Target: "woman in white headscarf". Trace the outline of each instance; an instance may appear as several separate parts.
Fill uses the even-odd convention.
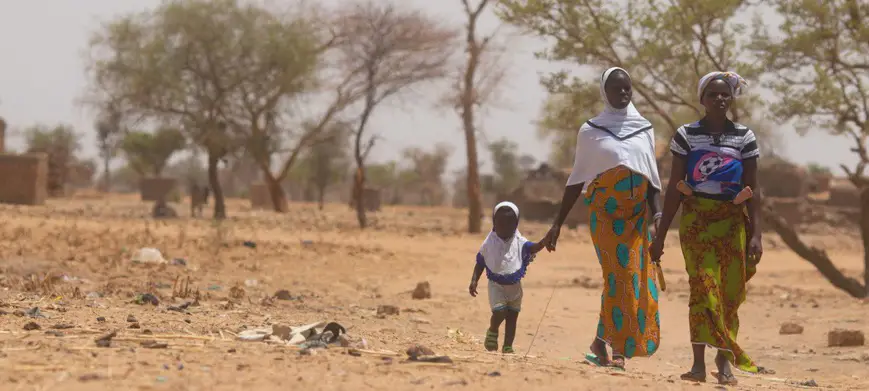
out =
[[[746,81],[734,72],[711,72],[701,79],[698,88],[698,98],[705,109],[705,116],[697,122],[679,127],[669,147],[674,156],[660,229],[667,230],[681,205],[680,241],[691,288],[689,302],[689,323],[694,354],[692,370],[682,375],[683,380],[701,382],[706,381],[705,350],[707,345],[718,350],[715,362],[718,369],[717,379],[720,384],[735,385],[737,381],[731,370],[731,364],[744,371],[754,373],[762,371],[736,342],[739,326],[738,309],[745,298],[747,281],[754,275],[762,253],[758,194],[753,194],[752,189],[758,189],[757,163],[760,152],[753,130],[726,118],[733,100],[739,96]],[[665,237],[659,234],[649,251],[656,262],[663,253]]]
[[[632,86],[629,74],[622,68],[610,68],[600,78],[600,88],[605,107],[604,111],[584,124],[578,133],[574,167],[566,185],[560,210],[552,227],[544,240],[549,250],[554,252],[561,227],[570,211],[585,188],[585,202],[590,208],[589,229],[601,267],[604,281],[601,310],[596,335],[590,347],[591,353],[586,358],[594,364],[624,368],[626,358],[651,356],[660,346],[660,316],[658,312],[659,294],[655,272],[648,255],[648,246],[651,239],[648,219],[651,215],[656,224],[659,218],[661,183],[657,169],[655,150],[655,137],[652,124],[639,113],[631,102]],[[607,345],[612,349],[612,359],[608,356]]]

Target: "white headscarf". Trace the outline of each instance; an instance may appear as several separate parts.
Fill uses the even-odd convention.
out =
[[[730,87],[733,98],[736,98],[740,96],[744,88],[747,87],[747,81],[735,72],[721,72],[717,71],[715,72],[711,72],[701,78],[698,87],[698,97],[702,102],[703,95],[708,84],[715,80],[722,80]]]
[[[566,186],[584,183],[587,188],[588,183],[600,174],[612,168],[622,165],[646,177],[654,188],[661,189],[661,183],[658,171],[655,152],[655,135],[651,123],[638,112],[632,102],[622,109],[617,109],[610,104],[605,91],[606,82],[613,72],[619,70],[630,76],[623,68],[613,67],[603,73],[600,80],[600,92],[605,105],[604,111],[584,124],[578,132],[574,166]]]
[[[522,247],[528,240],[522,236],[517,229],[512,237],[505,240],[501,238],[492,230],[483,242],[479,251],[483,257],[487,268],[493,273],[503,275],[508,275],[521,269],[522,263],[521,251]],[[514,203],[505,201],[496,205],[493,211],[493,216],[500,208],[505,207],[512,209],[518,218],[519,214],[519,209]]]
[[[605,106],[604,111],[597,116],[589,120],[593,125],[605,128],[617,137],[623,139],[637,132],[651,127],[652,125],[647,119],[642,116],[631,102],[624,108],[619,109],[612,106],[607,97],[605,88],[606,82],[613,72],[618,71],[624,72],[630,80],[630,76],[624,69],[617,67],[611,67],[602,74],[600,81],[600,93]]]

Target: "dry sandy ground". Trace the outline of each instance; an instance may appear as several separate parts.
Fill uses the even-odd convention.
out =
[[[118,197],[52,201],[48,206],[32,208],[0,207],[0,390],[287,390],[548,389],[571,390],[700,390],[716,386],[683,384],[677,377],[691,365],[687,333],[687,284],[673,232],[665,260],[668,289],[662,300],[663,345],[654,358],[631,360],[626,374],[591,367],[581,362],[595,330],[600,294],[598,264],[584,230],[564,232],[558,252],[539,256],[526,279],[526,296],[514,356],[484,353],[481,342],[488,318],[486,294],[473,300],[466,291],[480,236],[463,234],[464,212],[455,209],[389,208],[379,214],[374,228],[360,233],[347,207],[333,204],[324,213],[309,205],[294,205],[287,215],[252,211],[240,200],[228,205],[233,217],[218,227],[208,220],[182,218],[168,223],[148,221],[149,206],[127,197]],[[834,290],[810,265],[788,252],[770,234],[760,274],[751,284],[748,302],[743,306],[741,342],[758,362],[777,371],[775,375],[740,377],[742,389],[792,389],[811,379],[824,389],[869,390],[869,349],[826,347],[826,333],[836,327],[869,331],[869,306]],[[366,340],[369,349],[358,358],[339,346],[307,355],[285,345],[237,341],[233,335],[245,329],[274,325],[299,325],[319,320],[336,321],[347,327],[351,338]],[[842,237],[813,239],[825,243],[839,266],[856,277],[861,272],[858,240]],[[416,342],[453,357],[454,365],[407,363],[402,352]],[[168,259],[183,258],[187,266],[132,264],[129,254],[145,245],[161,249]],[[172,297],[174,279],[191,278],[191,288],[200,291],[199,305],[189,307],[189,315],[166,309],[193,299]],[[412,300],[410,292],[420,281],[430,281],[434,296],[428,300]],[[151,291],[161,298],[159,306],[131,304],[134,295]],[[806,328],[802,335],[779,336],[780,325],[793,320]],[[120,330],[110,348],[97,347],[93,339],[111,330]],[[524,235],[537,239],[546,231],[542,224],[522,225]],[[378,305],[399,306],[400,315],[377,317]],[[282,288],[301,300],[264,300]],[[139,344],[148,338],[169,343],[167,349],[148,349]],[[46,317],[33,318],[21,313],[35,307]],[[387,358],[367,351],[397,352],[401,355]],[[135,317],[142,328],[130,329],[129,316]],[[540,323],[529,357],[523,357]],[[28,322],[36,322],[42,329],[25,331]],[[243,246],[244,241],[256,242],[256,248]],[[53,330],[60,323],[73,328]]]

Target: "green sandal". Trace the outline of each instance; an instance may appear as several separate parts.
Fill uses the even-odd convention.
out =
[[[502,351],[503,354],[514,354],[515,352],[512,346],[503,346]]]
[[[487,330],[484,345],[487,351],[497,351],[498,347],[498,338],[499,336],[497,332],[492,332],[491,330]]]

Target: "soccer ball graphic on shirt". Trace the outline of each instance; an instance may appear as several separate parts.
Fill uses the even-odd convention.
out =
[[[695,167],[695,170],[693,174],[695,181],[704,181],[717,170],[722,166],[729,162],[732,159],[726,159],[714,152],[710,152],[701,157]]]

